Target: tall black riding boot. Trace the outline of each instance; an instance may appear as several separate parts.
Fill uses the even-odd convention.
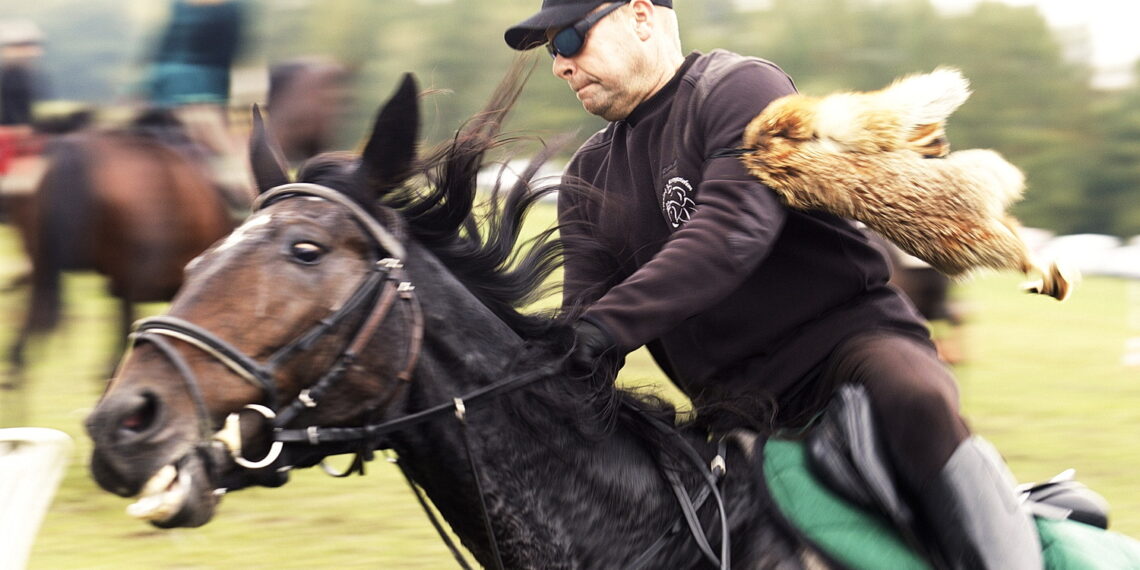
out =
[[[1039,538],[1031,514],[1020,504],[1015,493],[1015,480],[996,450],[988,442],[976,436],[963,441],[955,451],[934,481],[930,483],[920,499],[924,516],[947,562],[955,570],[1039,570],[1044,567]]]

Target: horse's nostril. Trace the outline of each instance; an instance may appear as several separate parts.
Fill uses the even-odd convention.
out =
[[[153,425],[157,415],[157,400],[153,394],[143,394],[142,401],[139,406],[121,420],[119,426],[121,430],[133,433],[137,433],[145,431]]]

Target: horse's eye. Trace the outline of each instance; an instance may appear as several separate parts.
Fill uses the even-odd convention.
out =
[[[294,260],[307,264],[314,264],[318,262],[325,253],[324,247],[312,242],[303,241],[292,244],[290,252]]]

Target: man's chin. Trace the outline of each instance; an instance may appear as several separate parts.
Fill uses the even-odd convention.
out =
[[[597,97],[596,94],[585,92],[587,90],[593,90],[593,86],[589,86],[577,92],[578,98],[582,105],[585,111],[592,115],[600,117],[608,121],[619,121],[627,118],[633,109],[615,103],[614,99],[610,97]]]
[[[620,120],[622,117],[613,117],[610,106],[609,105],[605,105],[592,98],[588,97],[582,98],[580,95],[579,99],[585,111],[592,115],[600,117],[608,121]]]

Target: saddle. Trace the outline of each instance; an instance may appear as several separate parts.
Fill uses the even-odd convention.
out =
[[[841,388],[806,441],[808,462],[815,474],[831,489],[858,506],[884,514],[906,536],[916,536],[914,515],[894,484],[890,468],[872,420],[870,403],[862,386],[848,385]],[[1102,496],[1073,478],[1074,470],[1070,469],[1046,482],[1021,485],[1018,489],[1021,501],[1038,517],[1073,520],[1102,529],[1108,529],[1108,503]]]
[[[742,447],[761,457],[763,480],[789,530],[798,534],[839,567],[858,569],[928,570],[945,566],[917,521],[914,512],[898,488],[872,421],[869,401],[860,386],[842,388],[829,408],[814,423],[811,430],[799,437],[744,438],[734,433]],[[1071,471],[1043,483],[1019,486],[1022,503],[1033,513],[1047,570],[1140,568],[1140,541],[1105,529],[1108,519],[1107,502],[1099,495],[1072,479]]]

